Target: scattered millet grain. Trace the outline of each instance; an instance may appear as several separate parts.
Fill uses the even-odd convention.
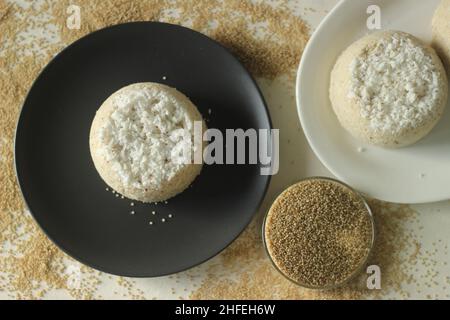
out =
[[[416,231],[420,226],[418,219],[418,214],[407,205],[395,205],[371,199],[369,203],[374,216],[376,235],[376,241],[368,264],[378,265],[382,271],[382,290],[368,290],[365,284],[366,275],[362,273],[359,277],[353,279],[347,285],[327,290],[312,290],[301,287],[288,280],[277,271],[270,262],[261,245],[260,230],[260,217],[256,218],[236,241],[222,253],[215,263],[211,263],[201,286],[189,296],[194,299],[344,299],[354,299],[394,297],[407,297],[411,287],[418,292],[422,289],[422,280],[415,273],[416,266],[427,262],[437,260],[432,256],[427,256],[419,246],[420,254],[415,254],[415,242],[420,241]],[[403,285],[409,286],[407,290]]]
[[[63,41],[68,44],[91,32],[108,26],[131,21],[160,21],[183,25],[203,33],[217,40],[236,54],[255,76],[272,79],[283,74],[294,76],[303,50],[309,37],[309,30],[303,20],[291,12],[284,0],[278,1],[278,6],[274,7],[264,1],[222,0],[144,0],[140,1],[114,0],[105,1],[79,0],[75,2],[68,0],[55,2],[55,24],[59,26]],[[67,5],[75,3],[81,8],[83,21],[80,30],[67,29],[65,22]]]
[[[334,181],[322,179],[313,179],[300,182],[290,187],[277,198],[268,213],[265,225],[265,240],[268,252],[277,268],[290,279],[307,287],[320,288],[333,286],[341,284],[350,278],[361,266],[366,260],[372,246],[373,234],[373,223],[369,212],[363,199],[356,193]]]
[[[39,230],[31,217],[26,211],[15,177],[13,149],[15,128],[18,115],[26,93],[41,69],[57,51],[61,50],[61,45],[52,43],[35,34],[28,34],[26,38],[23,34],[30,30],[40,30],[52,37],[48,22],[45,17],[52,3],[43,0],[40,5],[30,2],[26,5],[0,0],[0,142],[0,280],[0,292],[6,292],[9,298],[24,299],[43,298],[50,290],[63,289],[72,296],[80,299],[87,298],[95,292],[96,284],[96,272],[91,269],[80,267],[83,278],[78,288],[68,287],[65,263],[68,258]]]

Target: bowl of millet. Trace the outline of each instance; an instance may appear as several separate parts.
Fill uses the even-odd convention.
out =
[[[329,178],[313,177],[301,181],[288,188],[277,197],[264,219],[263,230],[263,241],[268,256],[277,270],[288,279],[301,286],[312,289],[331,289],[345,284],[362,270],[370,255],[374,242],[374,222],[371,210],[364,198],[357,192],[348,186],[338,181]]]

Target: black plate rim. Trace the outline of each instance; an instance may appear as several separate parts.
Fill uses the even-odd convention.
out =
[[[271,175],[266,175],[264,190],[254,212],[250,215],[243,228],[231,241],[209,257],[189,266],[182,268],[175,272],[161,273],[157,275],[142,274],[138,274],[126,272],[117,272],[109,270],[103,266],[99,266],[95,263],[85,260],[77,255],[72,253],[56,241],[48,233],[41,223],[34,214],[24,190],[23,177],[18,169],[18,161],[16,156],[18,149],[17,139],[19,134],[19,129],[25,110],[29,96],[36,84],[50,67],[60,56],[86,38],[90,37],[107,30],[111,30],[129,25],[148,25],[155,24],[168,26],[173,28],[187,30],[201,37],[217,46],[228,55],[237,62],[238,65],[245,71],[260,97],[263,107],[262,111],[264,113],[269,125],[269,129],[273,129],[273,125],[269,110],[263,94],[254,77],[236,56],[226,47],[217,41],[198,31],[180,25],[163,22],[153,21],[138,21],[118,24],[99,29],[83,36],[67,46],[59,52],[44,66],[35,79],[29,89],[24,100],[16,122],[16,127],[14,137],[14,168],[17,182],[25,205],[41,232],[59,249],[65,254],[82,264],[101,272],[112,275],[133,278],[153,278],[166,276],[186,271],[202,264],[212,259],[217,256],[235,242],[246,229],[254,218],[256,214],[261,208],[269,187],[272,177]]]

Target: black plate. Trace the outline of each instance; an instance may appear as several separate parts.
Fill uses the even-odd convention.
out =
[[[121,87],[138,82],[161,82],[177,88],[191,98],[205,118],[210,118],[207,126],[221,129],[230,128],[271,128],[270,119],[262,96],[255,82],[238,60],[219,44],[203,35],[183,27],[160,23],[140,22],[114,26],[93,33],[72,44],[53,59],[35,81],[26,99],[19,119],[16,136],[15,157],[18,179],[25,201],[38,224],[59,247],[74,258],[94,268],[117,275],[145,277],[166,275],[187,269],[216,255],[234,240],[248,224],[264,197],[270,178],[260,175],[260,165],[219,165],[205,166],[191,188],[163,204],[136,204],[134,208],[130,207],[130,200],[117,198],[105,190],[106,186],[95,170],[89,151],[89,130],[96,111],[106,98]],[[136,215],[129,215],[132,209],[136,211]],[[164,224],[160,218],[168,219]],[[151,227],[148,221],[155,221]]]

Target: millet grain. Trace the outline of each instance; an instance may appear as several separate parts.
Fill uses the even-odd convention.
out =
[[[315,179],[300,182],[289,188],[278,197],[270,209],[265,226],[265,237],[268,251],[275,265],[289,278],[298,283],[311,287],[326,287],[340,284],[348,280],[367,258],[372,245],[373,233],[373,224],[368,210],[364,202],[359,195],[343,186],[332,181]]]

